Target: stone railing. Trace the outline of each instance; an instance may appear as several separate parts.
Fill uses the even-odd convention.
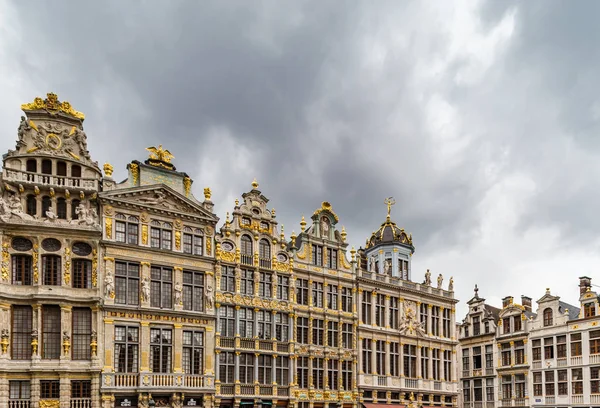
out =
[[[10,399],[8,402],[8,408],[29,408],[31,407],[31,403],[30,399]]]
[[[98,180],[94,179],[74,177],[60,176],[37,173],[5,168],[3,172],[3,178],[7,181],[22,184],[30,184],[69,189],[74,191],[87,190],[98,191]]]
[[[362,270],[360,270],[359,273],[361,277],[372,280],[375,280],[379,282],[387,283],[403,287],[414,290],[416,290],[445,297],[452,298],[452,292],[442,289],[401,279],[397,277],[390,276],[386,274],[380,274]]]
[[[221,348],[228,348],[246,350],[253,350],[270,351],[284,353],[288,353],[290,350],[290,344],[287,342],[279,342],[275,340],[263,340],[247,338],[231,337],[218,337],[217,346]]]
[[[92,408],[92,402],[91,398],[71,398],[70,401],[70,408]]]
[[[184,373],[102,373],[102,389],[119,389],[138,388],[150,390],[157,388],[188,389],[210,389],[213,385],[213,378],[204,376]]]
[[[289,397],[289,387],[285,386],[257,384],[224,384],[216,384],[216,395],[221,396],[228,396],[241,395],[245,397],[262,397],[266,396],[271,397]]]

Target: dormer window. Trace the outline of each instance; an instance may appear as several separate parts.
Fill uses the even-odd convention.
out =
[[[508,318],[504,318],[502,322],[503,324],[503,333],[506,334],[511,332],[511,327],[510,323],[511,321],[510,317],[506,317]]]
[[[484,331],[486,334],[490,332],[490,326],[489,321],[485,321],[484,324]]]
[[[553,312],[551,308],[546,308],[543,313],[543,323],[544,327],[552,326],[553,324]]]
[[[513,316],[513,330],[516,332],[522,330],[521,317],[521,315],[516,315],[518,316]]]
[[[586,303],[583,305],[584,311],[584,316],[585,318],[590,317],[594,317],[596,314],[595,307],[595,303],[593,302],[588,302],[590,303]]]

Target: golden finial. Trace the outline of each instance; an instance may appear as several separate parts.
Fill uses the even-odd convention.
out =
[[[355,247],[353,245],[350,252],[351,254],[351,260],[354,261],[355,261],[356,253]]]
[[[295,247],[296,235],[294,231],[292,231],[291,238],[291,243],[293,247]]]
[[[229,219],[230,214],[228,211],[226,214],[226,224],[229,224],[230,220]]]
[[[300,223],[301,228],[301,232],[304,232],[305,231],[306,223],[305,218],[303,215]]]
[[[239,199],[236,199],[235,201],[235,205],[236,207],[239,206]]]
[[[83,191],[80,191],[80,192],[79,196],[82,201],[85,197],[85,195]]]
[[[146,150],[150,152],[150,159],[152,159],[167,163],[170,163],[172,158],[174,158],[174,157],[168,150],[164,149],[163,150],[162,144],[157,147],[159,148],[153,146],[151,147],[146,148]]]
[[[285,238],[284,231],[284,226],[282,223],[281,227],[281,231],[280,235],[282,242]]]
[[[251,185],[252,185],[253,189],[257,189],[259,185],[259,184],[256,179],[255,177],[254,179]]]
[[[107,177],[112,177],[113,171],[113,166],[107,162],[103,165],[103,169],[106,176]]]
[[[205,187],[207,188],[204,188],[204,193],[205,199],[206,201],[210,201],[211,197],[211,189],[209,187]]]
[[[387,220],[390,220],[391,216],[391,207],[397,203],[393,197],[389,197],[384,200],[384,204],[388,205],[387,206]]]
[[[341,237],[343,242],[347,241],[346,240],[347,234],[344,226],[342,226]]]

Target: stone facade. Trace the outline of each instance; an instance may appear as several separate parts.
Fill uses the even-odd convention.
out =
[[[174,167],[171,154],[161,146],[149,148],[150,158],[127,164],[128,178],[119,184],[112,178],[113,166],[104,164],[104,175],[87,150],[82,114],[50,94],[22,107],[26,115],[20,122],[16,148],[4,155],[0,203],[0,240],[2,244],[0,307],[0,406],[12,408],[206,407],[279,406],[306,408],[354,407],[382,403],[416,406],[456,406],[457,400],[455,303],[452,277],[446,287],[440,274],[433,284],[428,270],[422,283],[412,281],[413,238],[390,219],[392,200],[388,199],[388,218],[361,249],[348,251],[347,235],[330,203],[324,201],[307,222],[302,216],[299,233],[286,237],[257,182],[241,196],[219,230],[208,187],[201,201],[191,193],[192,179]]]

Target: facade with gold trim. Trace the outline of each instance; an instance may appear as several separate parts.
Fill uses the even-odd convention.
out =
[[[118,184],[111,178],[112,168],[106,167],[107,174],[103,181],[103,190],[99,197],[102,207],[103,256],[101,263],[104,270],[103,335],[103,367],[101,385],[103,408],[126,406],[166,406],[170,407],[197,406],[211,407],[213,403],[215,366],[214,355],[215,320],[214,315],[214,231],[218,219],[213,213],[210,190],[206,188],[204,201],[198,201],[191,193],[192,180],[186,174],[177,171],[171,162],[172,155],[161,147],[148,149],[152,155],[143,163],[134,160],[128,166],[128,179]]]
[[[444,288],[443,276],[439,274],[434,285],[431,280],[431,274],[428,269],[422,282],[414,281],[411,262],[414,251],[412,236],[396,225],[391,219],[391,206],[396,202],[390,198],[385,200],[388,207],[387,219],[368,239],[365,247],[358,250],[359,265],[357,269],[358,309],[358,351],[359,355],[358,384],[361,394],[361,402],[368,404],[395,404],[425,406],[454,406],[457,402],[456,354],[457,338],[455,320],[455,304],[459,301],[454,298],[453,277]]]
[[[102,329],[101,234],[98,197],[102,173],[87,151],[83,114],[74,110],[68,102],[60,102],[55,94],[48,94],[46,99],[36,98],[33,103],[22,105],[24,113],[18,128],[16,147],[4,155],[0,187],[0,233],[2,245],[0,288],[0,406],[13,408],[30,407],[53,408],[74,406],[84,408],[99,406],[102,339],[98,336]]]

